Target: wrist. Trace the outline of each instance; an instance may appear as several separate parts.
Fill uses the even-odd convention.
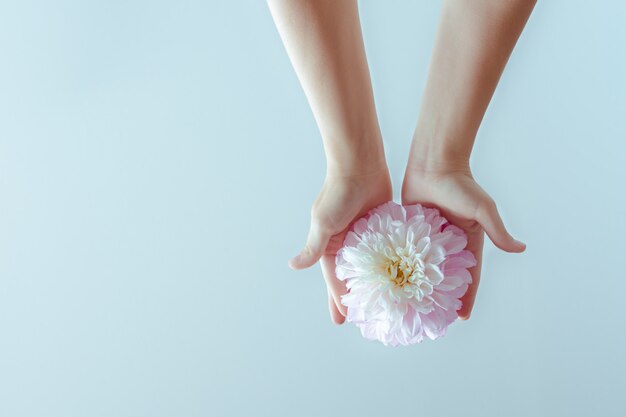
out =
[[[411,145],[407,167],[406,169],[423,174],[469,173],[470,169],[469,161],[471,149],[465,149],[460,146],[454,146],[454,141],[450,141],[443,138],[439,139],[432,137],[425,137],[416,135],[413,140]]]
[[[388,171],[382,140],[379,136],[372,139],[364,139],[357,142],[349,143],[345,143],[335,142],[331,145],[325,147],[327,163],[327,177],[361,177],[374,176]]]
[[[336,164],[329,161],[327,165],[326,174],[326,178],[341,178],[346,179],[373,178],[384,175],[388,175],[388,167],[385,161],[372,161],[366,162],[361,160],[362,161],[349,162],[345,161]]]

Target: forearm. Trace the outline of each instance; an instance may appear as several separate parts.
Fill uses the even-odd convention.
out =
[[[309,102],[322,137],[329,172],[365,172],[377,169],[379,164],[384,164],[384,154],[361,33],[356,0],[268,0],[271,12],[288,54]]]
[[[409,167],[425,170],[438,170],[441,164],[469,170],[469,159],[476,134],[504,68],[534,6],[535,0],[445,0],[419,118],[411,148]]]

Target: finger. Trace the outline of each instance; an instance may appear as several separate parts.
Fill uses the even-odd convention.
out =
[[[488,200],[477,209],[475,220],[480,224],[487,234],[492,242],[499,248],[507,252],[513,252],[517,253],[525,251],[526,246],[524,243],[513,238],[506,229],[495,204],[492,200]]]
[[[327,290],[328,296],[328,306],[332,322],[338,325],[343,324],[345,321],[345,316],[341,314],[339,310],[338,310],[334,300],[329,290]]]
[[[346,294],[347,290],[344,282],[340,280],[336,277],[335,266],[336,266],[335,259],[335,255],[327,255],[322,256],[320,264],[322,271],[328,290],[331,295],[338,310],[344,317],[347,316],[347,307],[341,303],[341,296]]]
[[[461,298],[462,306],[458,313],[460,319],[464,320],[468,320],[471,314],[473,308],[481,277],[482,257],[484,242],[484,233],[481,229],[474,232],[468,233],[468,242],[465,249],[470,251],[476,257],[476,265],[473,267],[468,269],[472,277],[472,282],[469,286],[467,291]]]
[[[330,238],[330,233],[324,230],[318,222],[313,220],[311,224],[307,239],[305,246],[300,253],[289,261],[289,266],[293,269],[302,269],[307,268],[315,264],[320,258],[322,256]]]

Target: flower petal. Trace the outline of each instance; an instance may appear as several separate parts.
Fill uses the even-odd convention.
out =
[[[339,279],[344,281],[349,292],[342,297],[341,301],[348,309],[347,320],[358,326],[364,338],[379,341],[386,345],[393,346],[419,343],[425,338],[435,339],[444,335],[449,324],[455,321],[461,305],[460,299],[466,292],[472,277],[467,269],[476,265],[476,260],[472,253],[466,250],[467,238],[463,230],[449,223],[436,208],[426,208],[418,204],[403,206],[393,202],[388,202],[369,211],[367,215],[356,221],[346,235],[343,246],[336,254],[336,272]]]

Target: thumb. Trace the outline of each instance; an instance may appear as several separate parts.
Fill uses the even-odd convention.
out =
[[[313,265],[321,258],[330,239],[331,234],[322,229],[318,222],[313,221],[311,224],[307,239],[305,246],[300,253],[289,261],[289,266],[293,269],[302,269],[307,268]]]
[[[522,252],[526,249],[526,245],[522,242],[517,240],[510,235],[505,226],[493,200],[489,199],[478,208],[475,219],[483,228],[493,243],[499,248],[507,252],[513,252],[517,253]]]

